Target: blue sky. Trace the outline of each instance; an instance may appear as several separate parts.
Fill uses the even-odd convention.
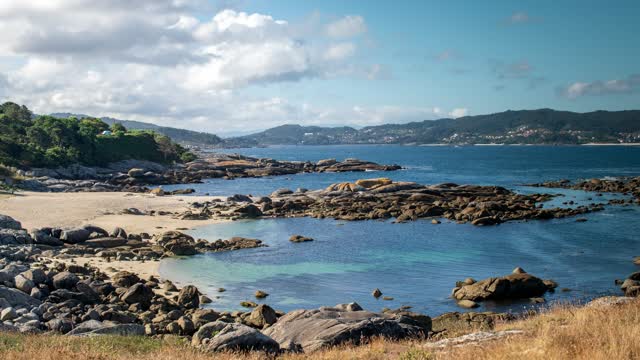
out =
[[[86,0],[3,0],[0,4],[0,100],[22,102],[39,113],[70,112],[130,119],[219,133],[223,135],[251,132],[286,123],[363,126],[482,114],[513,109],[551,108],[578,111],[637,109],[640,99],[639,1],[617,1],[613,5],[600,1],[505,0],[501,1],[405,1],[180,0],[96,1]]]
[[[245,5],[248,11],[268,12],[279,18],[302,21],[315,11],[329,17],[347,14],[359,14],[366,20],[369,38],[375,44],[361,55],[363,59],[381,63],[389,68],[390,77],[373,85],[368,81],[338,80],[327,82],[316,82],[311,86],[296,84],[279,85],[276,89],[266,88],[262,91],[280,91],[294,96],[302,86],[306,91],[300,95],[318,97],[327,103],[348,99],[371,104],[387,102],[409,106],[439,106],[445,108],[464,107],[474,114],[503,111],[507,109],[528,109],[548,107],[582,112],[600,109],[615,110],[636,109],[640,103],[639,92],[585,96],[572,99],[559,95],[558,89],[573,83],[623,79],[640,72],[640,1],[619,1],[613,6],[600,1],[406,1],[391,2],[373,1],[248,1]],[[508,71],[508,66],[527,63],[530,70],[502,78],[498,72]]]

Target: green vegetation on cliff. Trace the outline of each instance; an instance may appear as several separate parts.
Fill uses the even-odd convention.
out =
[[[117,123],[110,126],[101,120],[93,118],[61,118],[49,116],[38,116],[34,118],[32,112],[27,107],[8,102],[0,105],[0,164],[23,167],[53,167],[79,163],[92,166],[100,166],[116,161],[128,159],[145,160],[166,163],[190,161],[195,156],[167,137],[149,130],[128,130],[122,125]]]
[[[131,130],[150,130],[160,134],[164,135],[181,144],[196,145],[211,146],[220,145],[223,140],[216,135],[208,133],[189,130],[163,126],[159,126],[154,124],[130,120],[123,120],[107,117],[102,117],[101,120],[109,125],[120,124]],[[70,117],[83,118],[91,118],[91,116],[67,113],[52,113],[51,116],[59,118],[66,118]]]

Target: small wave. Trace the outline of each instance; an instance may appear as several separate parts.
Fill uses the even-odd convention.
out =
[[[426,165],[422,166],[410,166],[406,167],[406,170],[417,170],[432,171],[434,170],[432,166]]]

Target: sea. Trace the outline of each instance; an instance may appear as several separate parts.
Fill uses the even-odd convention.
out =
[[[275,309],[286,311],[354,302],[371,311],[409,306],[415,311],[434,316],[451,311],[463,311],[450,296],[456,282],[469,277],[478,279],[509,274],[516,266],[544,279],[554,279],[559,285],[556,291],[545,296],[546,305],[532,305],[529,300],[506,302],[483,302],[477,311],[496,311],[519,312],[534,307],[562,303],[580,303],[601,295],[622,294],[614,282],[640,269],[631,259],[640,254],[640,206],[607,205],[603,211],[586,215],[587,222],[576,222],[575,218],[513,222],[487,227],[444,221],[436,226],[426,219],[396,225],[392,220],[347,222],[330,219],[292,218],[236,221],[203,226],[186,231],[192,236],[212,241],[238,236],[262,239],[268,247],[161,260],[160,274],[181,286],[194,284],[214,301],[208,306],[218,310],[239,310],[241,301],[248,300],[268,304]],[[278,146],[263,148],[216,150],[258,157],[297,161],[355,158],[402,166],[403,170],[389,172],[325,173],[228,180],[210,179],[203,183],[167,186],[167,190],[189,187],[196,189],[196,195],[229,195],[238,194],[267,195],[279,188],[320,189],[334,183],[367,178],[388,177],[396,181],[413,181],[424,184],[444,183],[498,185],[523,193],[547,192],[559,195],[544,207],[569,206],[562,203],[573,201],[575,206],[624,197],[620,194],[606,194],[602,196],[582,191],[529,187],[532,183],[563,179],[611,178],[640,175],[640,147],[606,146],[443,146],[347,145],[341,146]],[[288,240],[293,233],[315,238],[312,242],[292,243]],[[267,298],[258,301],[253,295],[257,289],[270,293]],[[373,298],[371,292],[379,288],[387,300]]]

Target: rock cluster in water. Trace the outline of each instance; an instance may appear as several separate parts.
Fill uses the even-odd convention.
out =
[[[637,203],[640,203],[640,177],[627,177],[629,178],[611,179],[597,179],[597,178],[575,182],[566,179],[557,181],[551,181],[530,185],[537,187],[562,188],[580,190],[600,193],[604,192],[609,193],[618,193],[630,195],[635,198]],[[632,203],[633,199],[626,202]]]
[[[481,186],[452,184],[422,185],[411,182],[394,182],[387,178],[358,180],[354,183],[344,183],[334,184],[323,190],[310,191],[303,189],[292,191],[288,189],[277,190],[269,196],[255,199],[242,195],[236,195],[224,201],[214,201],[192,204],[192,208],[177,217],[184,219],[205,219],[214,217],[227,218],[292,217],[308,216],[319,218],[332,218],[342,220],[363,220],[395,218],[398,223],[423,218],[445,218],[461,223],[471,223],[478,226],[493,225],[508,221],[535,219],[548,219],[579,215],[603,209],[602,205],[582,206],[575,208],[559,208],[547,209],[542,207],[542,203],[551,199],[551,194],[534,194],[528,195],[518,194],[499,186]]]
[[[452,297],[463,307],[471,308],[476,307],[476,302],[481,301],[493,300],[496,301],[518,299],[537,298],[549,291],[554,291],[558,284],[551,280],[543,280],[527,273],[520,268],[516,268],[512,274],[501,277],[492,277],[480,281],[476,281],[470,278],[457,283],[455,288],[452,291]]]

